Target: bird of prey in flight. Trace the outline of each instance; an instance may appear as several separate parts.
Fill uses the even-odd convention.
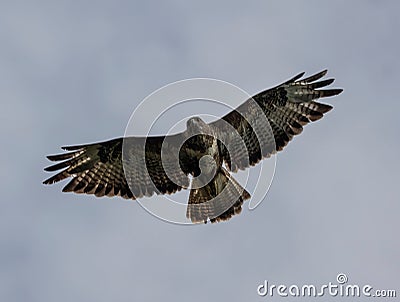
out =
[[[92,194],[96,196],[119,196],[129,199],[134,199],[155,194],[171,194],[184,189],[190,190],[186,216],[193,222],[216,222],[227,220],[241,212],[243,201],[250,198],[250,194],[229,174],[253,166],[263,159],[269,157],[284,148],[293,137],[301,133],[306,124],[321,119],[325,113],[331,110],[332,106],[316,102],[320,98],[335,96],[342,92],[342,89],[322,89],[331,84],[335,79],[320,80],[328,71],[323,71],[303,79],[304,72],[299,74],[287,81],[273,88],[260,92],[244,102],[237,108],[214,122],[206,123],[198,117],[191,117],[187,122],[185,132],[164,136],[132,137],[117,138],[108,141],[83,145],[63,147],[66,153],[47,156],[49,160],[58,162],[44,170],[57,173],[42,183],[52,184],[71,177],[70,182],[63,188],[63,192],[70,192]]]

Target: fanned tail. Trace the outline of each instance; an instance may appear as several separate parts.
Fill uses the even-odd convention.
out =
[[[211,182],[203,186],[198,179],[193,179],[192,186],[195,189],[191,189],[189,199],[186,216],[194,223],[206,223],[209,219],[212,223],[227,220],[241,212],[243,201],[250,198],[250,194],[230,175],[228,171],[221,167]]]

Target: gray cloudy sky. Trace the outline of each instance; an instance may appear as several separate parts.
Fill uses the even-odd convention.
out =
[[[396,1],[255,1],[250,3],[226,1],[202,1],[195,4],[181,1],[145,2],[121,1],[21,1],[2,1],[0,13],[0,94],[2,105],[0,124],[2,143],[1,169],[0,254],[0,301],[7,301],[252,301],[307,301],[301,298],[258,297],[256,287],[266,279],[275,284],[325,284],[335,282],[337,273],[346,273],[351,284],[369,284],[378,289],[396,289],[399,296],[400,248],[398,233],[400,226],[398,142],[400,102],[398,93],[400,64],[399,19],[400,3]],[[325,68],[337,79],[334,86],[345,88],[344,94],[328,100],[336,108],[322,120],[310,126],[278,156],[276,175],[267,198],[255,211],[245,211],[225,224],[186,227],[165,223],[146,213],[137,203],[116,198],[110,199],[61,193],[63,183],[48,187],[40,183],[49,175],[42,170],[48,163],[44,155],[59,152],[62,145],[86,143],[122,136],[133,108],[148,94],[170,82],[195,77],[210,77],[228,81],[251,93],[276,85],[301,71],[316,72]],[[320,301],[341,301],[349,298],[325,297]]]

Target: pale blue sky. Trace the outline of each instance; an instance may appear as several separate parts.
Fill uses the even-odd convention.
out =
[[[400,103],[398,93],[400,61],[398,1],[255,1],[251,3],[224,1],[201,1],[196,4],[180,1],[149,2],[89,1],[2,1],[0,13],[0,97],[2,101],[0,132],[2,138],[0,222],[0,301],[7,301],[183,301],[264,301],[256,293],[257,286],[266,279],[274,283],[295,284],[333,282],[339,272],[347,273],[350,283],[370,284],[376,288],[396,288],[400,275],[398,231],[400,227],[398,138]],[[49,164],[44,155],[60,152],[61,145],[87,143],[122,136],[132,110],[148,94],[170,82],[195,77],[210,77],[228,81],[251,93],[276,85],[301,71],[312,73],[327,68],[336,85],[346,90],[339,96],[328,100],[335,108],[324,119],[310,126],[278,156],[275,178],[266,199],[254,212],[245,211],[227,223],[194,227],[177,226],[155,219],[134,202],[61,193],[62,185],[44,186],[40,183],[49,175],[42,170]],[[279,298],[275,301],[304,301],[299,298]],[[339,301],[349,299],[325,297],[323,301]]]

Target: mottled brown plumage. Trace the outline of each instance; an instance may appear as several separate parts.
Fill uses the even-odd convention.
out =
[[[197,117],[191,118],[188,122],[186,131],[171,136],[118,138],[109,141],[79,146],[63,147],[68,153],[48,156],[48,160],[60,162],[44,169],[51,172],[64,169],[43,182],[50,184],[72,177],[71,181],[64,187],[63,192],[87,193],[99,196],[120,196],[124,198],[134,199],[155,194],[171,194],[190,187],[190,192],[187,217],[194,222],[216,222],[229,219],[234,215],[241,212],[243,201],[250,198],[250,194],[235,181],[228,171],[234,172],[254,165],[262,159],[282,150],[294,136],[301,133],[305,125],[321,118],[333,107],[315,101],[320,98],[333,96],[341,93],[342,89],[320,89],[332,83],[333,79],[317,81],[326,74],[326,70],[301,80],[304,72],[278,86],[259,93],[217,121],[207,124]],[[189,176],[193,177],[191,182]]]

